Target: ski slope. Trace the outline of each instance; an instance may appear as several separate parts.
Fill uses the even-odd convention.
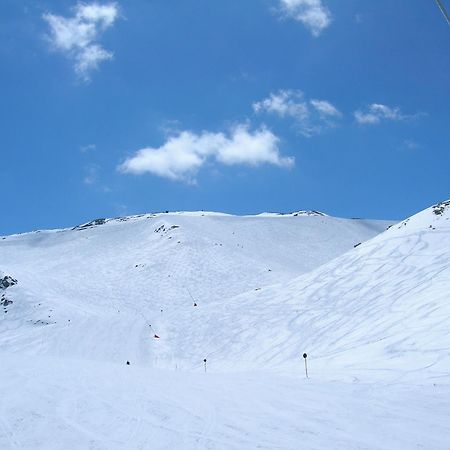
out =
[[[6,305],[0,327],[0,355],[3,379],[0,389],[0,448],[48,449],[257,449],[448,449],[450,440],[450,305],[448,301],[450,278],[450,201],[428,209],[400,223],[338,219],[315,213],[237,217],[213,213],[182,213],[141,216],[92,224],[72,230],[45,231],[0,238],[0,270],[19,282],[0,291],[14,303]],[[302,352],[308,352],[309,380],[305,377]]]
[[[450,203],[446,202],[422,212],[391,227],[387,231],[312,271],[281,285],[273,285],[235,297],[223,309],[208,312],[209,320],[201,320],[197,327],[203,326],[202,336],[211,336],[215,330],[225,328],[227,323],[234,323],[225,346],[218,342],[210,349],[212,354],[220,355],[220,369],[243,367],[250,369],[263,367],[275,370],[292,371],[298,364],[298,355],[305,350],[310,354],[316,376],[327,378],[355,378],[363,380],[387,381],[436,382],[449,379],[450,372],[450,304],[449,299],[450,277]]]
[[[62,355],[119,362],[126,360],[173,369],[179,358],[183,367],[191,367],[208,348],[186,353],[185,347],[193,340],[204,339],[197,335],[204,329],[196,324],[227,305],[231,298],[246,291],[277,282],[285,282],[343,253],[357,243],[375,236],[388,226],[389,222],[339,219],[316,213],[301,212],[288,215],[239,217],[213,213],[181,213],[148,215],[105,221],[101,220],[73,229],[37,232],[0,239],[1,270],[17,279],[19,283],[11,291],[17,291],[18,300],[10,306],[2,324],[4,330],[12,330],[0,339],[13,340],[15,349],[34,353]],[[158,348],[149,344],[150,324],[158,335],[163,335]]]

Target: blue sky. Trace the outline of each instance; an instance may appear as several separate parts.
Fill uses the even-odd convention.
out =
[[[2,162],[0,185],[3,195],[0,234],[69,226],[95,218],[164,210],[216,210],[238,214],[315,209],[337,216],[400,219],[450,196],[450,29],[434,1],[286,0],[144,0],[78,3],[64,0],[2,0],[0,7],[0,154]]]

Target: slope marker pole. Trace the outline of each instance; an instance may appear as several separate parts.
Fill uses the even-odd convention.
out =
[[[156,339],[160,339],[159,335],[157,335],[153,328],[151,324],[149,324],[150,329],[154,335],[155,340]]]
[[[196,300],[195,300],[190,291],[189,288],[186,287],[186,291],[187,290],[190,297],[193,303],[193,306],[197,306]]]
[[[303,356],[305,364],[305,370],[306,378],[309,378],[308,374],[307,363],[307,353],[303,353]]]

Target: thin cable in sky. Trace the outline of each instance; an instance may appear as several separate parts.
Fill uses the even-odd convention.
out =
[[[442,13],[446,19],[448,24],[450,25],[450,17],[447,12],[444,5],[441,0],[436,0],[436,2],[438,5]]]

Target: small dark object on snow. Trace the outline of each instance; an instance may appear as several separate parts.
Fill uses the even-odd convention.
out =
[[[354,248],[355,248],[359,246],[360,244],[361,246],[361,242],[360,242],[356,244],[355,243]]]
[[[303,358],[307,359],[305,358],[307,358],[307,354],[305,353],[303,353]]]
[[[196,302],[194,302],[193,305],[195,307],[197,307],[198,306]]]
[[[156,339],[160,339],[160,337],[156,334],[154,334],[154,338]]]
[[[127,360],[126,365],[130,365],[130,362],[128,361]]]

